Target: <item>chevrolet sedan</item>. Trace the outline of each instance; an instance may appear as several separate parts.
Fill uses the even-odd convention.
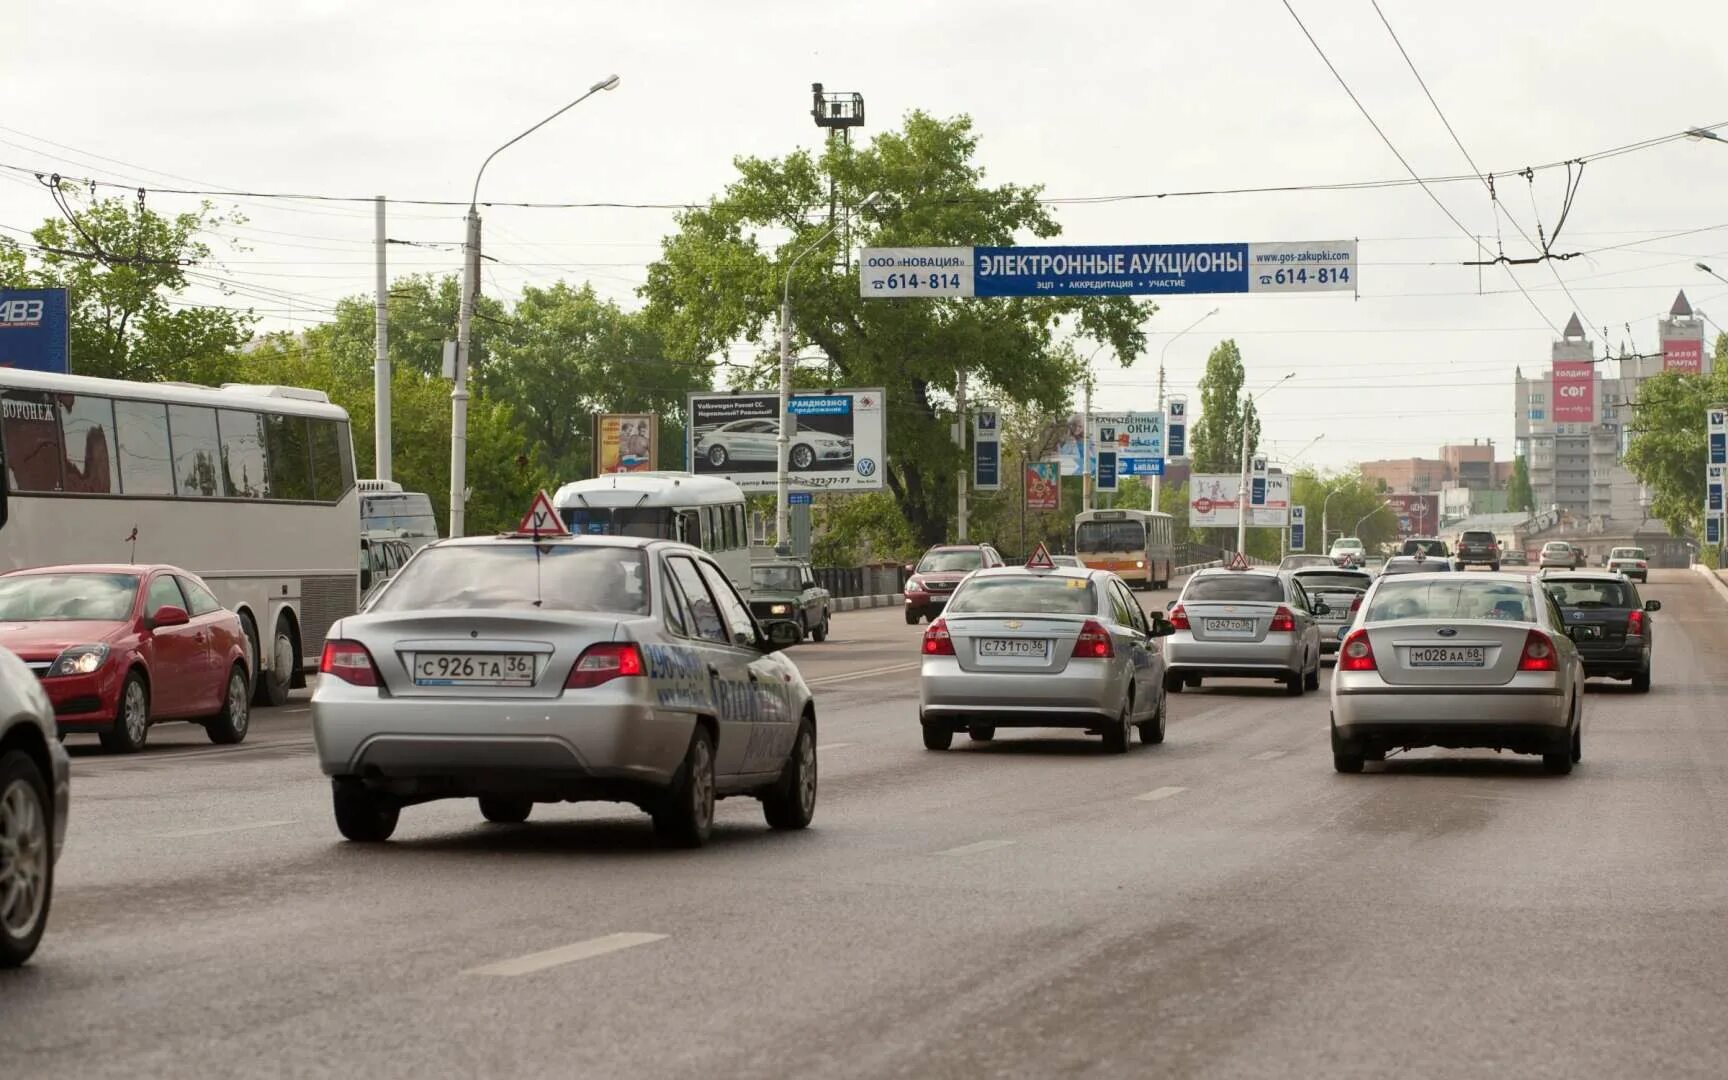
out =
[[[700,846],[710,835],[716,798],[747,796],[761,800],[768,825],[800,830],[812,820],[817,788],[816,716],[811,694],[796,666],[779,650],[798,641],[796,624],[778,621],[764,633],[720,567],[704,553],[681,543],[622,537],[494,537],[446,541],[425,548],[377,593],[364,612],[338,621],[330,630],[312,703],[314,736],[321,767],[331,779],[336,827],[350,841],[388,840],[404,807],[437,799],[475,798],[486,821],[522,823],[537,803],[607,801],[633,803],[651,816],[658,835],[677,846]]]
[[[1209,678],[1271,679],[1282,682],[1293,697],[1319,688],[1322,663],[1321,634],[1318,619],[1331,611],[1326,605],[1311,601],[1303,587],[1288,575],[1252,570],[1207,569],[1195,573],[1169,611],[1174,633],[1166,647],[1166,688],[1175,693]]]
[[[1477,747],[1541,755],[1548,773],[1567,774],[1582,755],[1584,665],[1568,634],[1562,613],[1541,585],[1521,575],[1461,575],[1450,573],[1380,578],[1369,591],[1357,620],[1343,641],[1332,683],[1331,741],[1335,768],[1340,773],[1360,773],[1366,761],[1383,759],[1388,750],[1436,746],[1447,748]]]
[[[1067,727],[1102,735],[1106,753],[1125,753],[1136,728],[1143,744],[1161,743],[1165,737],[1166,709],[1162,659],[1155,640],[1172,632],[1166,620],[1146,615],[1122,580],[1109,572],[1088,569],[1004,567],[977,571],[962,584],[941,616],[923,634],[920,680],[920,720],[926,749],[948,750],[957,731],[966,731],[974,741],[992,741],[998,727]]]

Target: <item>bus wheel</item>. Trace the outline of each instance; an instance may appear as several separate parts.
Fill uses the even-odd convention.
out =
[[[273,707],[282,705],[287,701],[292,678],[295,652],[288,625],[284,620],[278,619],[271,651],[271,663],[267,669],[260,669],[255,682],[254,703]]]

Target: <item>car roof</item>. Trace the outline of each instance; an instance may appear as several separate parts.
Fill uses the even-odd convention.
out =
[[[944,551],[963,551],[980,550],[991,545],[983,543],[975,543],[971,544],[949,544],[935,545],[927,549],[925,554]]]
[[[1316,574],[1349,574],[1368,577],[1367,571],[1351,567],[1335,566],[1303,566],[1290,569],[1284,572],[1291,575]]]
[[[427,547],[446,548],[487,547],[503,544],[550,545],[644,549],[661,545],[683,549],[699,550],[690,545],[676,541],[659,538],[607,535],[554,535],[539,537],[507,533],[491,536],[473,536],[441,540]]]
[[[10,571],[2,576],[15,576],[75,573],[117,574],[139,575],[156,571],[165,571],[193,576],[191,572],[169,564],[110,564],[92,563],[88,564],[69,564],[33,567]]]
[[[1559,571],[1548,569],[1542,571],[1539,576],[1543,581],[1562,580],[1580,580],[1622,582],[1627,580],[1624,575],[1616,571],[1586,569]]]
[[[1015,566],[1011,565],[981,569],[973,572],[971,576],[976,578],[1018,576],[1030,576],[1090,579],[1111,576],[1109,572],[1081,566],[1077,567],[1056,565],[1053,569],[1035,569],[1023,566]]]
[[[1197,578],[1223,575],[1240,576],[1256,576],[1274,579],[1279,579],[1282,575],[1274,569],[1255,567],[1234,570],[1223,567],[1209,567],[1195,571],[1190,580]]]

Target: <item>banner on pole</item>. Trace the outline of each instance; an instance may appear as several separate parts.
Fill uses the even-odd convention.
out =
[[[1023,469],[1024,498],[1026,509],[1046,511],[1059,509],[1060,504],[1060,492],[1059,467],[1057,462],[1026,462]]]
[[[1166,430],[1166,453],[1168,458],[1179,458],[1186,455],[1187,406],[1186,396],[1175,395],[1170,398],[1167,407]]]
[[[1001,488],[1000,467],[1000,415],[997,409],[977,409],[974,414],[973,469],[973,489],[981,491],[995,491]]]
[[[1293,552],[1300,552],[1305,550],[1305,506],[1296,505],[1289,508],[1290,531],[1289,550]]]

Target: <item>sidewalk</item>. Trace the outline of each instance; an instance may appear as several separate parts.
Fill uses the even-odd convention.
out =
[[[1717,594],[1724,602],[1728,602],[1728,570],[1720,570],[1712,571],[1701,563],[1696,563],[1692,568],[1707,579]]]

